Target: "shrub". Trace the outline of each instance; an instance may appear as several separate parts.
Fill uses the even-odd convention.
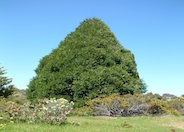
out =
[[[183,115],[184,115],[184,97],[180,97],[178,98],[172,99],[168,101],[169,108],[170,107],[176,109],[178,111]]]
[[[113,94],[113,95],[105,97],[106,96],[101,96],[92,100],[88,102],[87,103],[87,104],[92,110],[94,114],[95,115],[110,116],[119,116],[121,115],[121,111],[122,107],[120,102],[121,102],[118,94]]]
[[[73,115],[82,116],[89,116],[93,115],[92,109],[91,108],[87,106],[82,106],[84,107],[76,108],[74,109],[71,114]]]
[[[41,118],[41,120],[45,122],[45,121],[50,124],[59,124],[59,125],[65,121],[66,119],[66,115],[68,115],[71,111],[73,106],[73,102],[69,103],[69,101],[61,98],[61,99],[50,98],[52,99],[48,100],[47,99],[43,101],[42,111],[41,109],[42,114],[40,118]]]
[[[130,95],[130,94],[122,96],[121,96],[117,94],[113,94],[113,95],[107,97],[103,97],[97,98],[93,100],[88,102],[87,105],[93,109],[95,115],[99,115],[114,116],[123,116],[138,115],[145,114],[147,111],[148,107],[147,105],[139,94],[134,94],[134,96]]]
[[[172,94],[166,93],[162,95],[162,98],[166,100],[170,100],[175,99],[178,97]]]
[[[29,102],[25,103],[22,105],[16,103],[11,101],[8,101],[4,98],[2,98],[0,102],[0,108],[2,108],[0,112],[1,113],[0,116],[1,117],[3,118],[3,121],[24,122],[30,122],[34,123],[41,122],[45,122],[51,124],[56,124],[60,125],[61,124],[67,119],[66,116],[70,113],[71,109],[72,111],[73,103],[61,98],[62,99],[53,99],[55,98],[39,100],[40,101],[36,104],[34,104],[34,105]],[[1,105],[6,104],[3,106]]]
[[[157,99],[152,99],[150,103],[149,102],[149,106],[148,113],[153,115],[158,114],[164,114],[162,113],[166,112],[164,105],[165,104],[161,101]]]
[[[18,104],[24,105],[23,104],[29,101],[26,99],[26,95],[25,90],[14,89],[13,93],[7,97],[8,102],[9,101],[12,101]]]
[[[159,95],[148,94],[144,95],[140,94],[129,95],[131,94],[123,95],[113,94],[113,95],[105,97],[102,96],[94,99],[88,102],[87,101],[87,106],[91,109],[94,115],[111,116],[130,116],[141,115],[145,115],[152,114],[150,115],[167,114],[180,115],[180,113],[182,114],[184,106],[182,105],[184,104],[182,98],[172,99],[174,100],[169,100],[161,99]]]

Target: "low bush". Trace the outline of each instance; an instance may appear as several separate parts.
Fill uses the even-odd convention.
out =
[[[61,124],[68,118],[65,117],[69,114],[73,107],[73,102],[70,103],[69,101],[62,98],[60,99],[50,98],[52,99],[45,99],[41,100],[36,104],[34,104],[34,105],[29,102],[25,103],[22,105],[11,101],[7,101],[5,98],[1,98],[0,103],[0,116],[3,120],[5,122],[30,122],[34,123],[41,122],[45,122],[51,124],[56,124],[60,125]]]
[[[94,115],[114,116],[122,116],[139,115],[146,114],[148,110],[148,106],[145,99],[140,95],[142,94],[134,94],[134,96],[133,96],[129,94],[127,95],[121,96],[117,94],[113,94],[113,95],[106,97],[100,97],[90,101],[86,104],[93,110]]]
[[[150,115],[169,114],[178,115],[183,114],[184,108],[184,102],[183,97],[177,98],[175,98],[171,100],[167,100],[163,99],[157,93],[156,95],[152,94],[148,94],[144,95],[140,94],[129,95],[131,94],[123,95],[113,94],[113,95],[106,97],[103,96],[99,97],[87,102],[86,104],[91,110],[93,114],[93,115],[108,116],[126,116],[145,115]]]
[[[169,107],[170,107],[180,112],[182,116],[183,114],[184,116],[184,97],[178,97],[180,98],[176,98],[168,101],[168,103]]]
[[[68,115],[71,111],[74,104],[72,103],[74,102],[69,103],[69,101],[62,98],[60,99],[50,98],[52,99],[48,100],[47,99],[43,101],[42,111],[41,109],[42,114],[40,118],[41,118],[41,120],[50,124],[59,124],[59,125],[65,121],[66,119],[66,115]]]
[[[24,105],[23,104],[29,101],[26,99],[26,94],[25,90],[23,90],[15,89],[11,95],[10,95],[6,98],[8,101],[12,101],[18,104]]]
[[[72,115],[83,116],[89,116],[94,115],[92,113],[92,109],[91,108],[87,106],[82,106],[84,107],[76,108],[71,112]]]
[[[158,114],[162,114],[166,112],[166,109],[164,108],[166,108],[163,102],[162,101],[155,98],[153,99],[149,102],[149,104],[148,113],[153,115]]]

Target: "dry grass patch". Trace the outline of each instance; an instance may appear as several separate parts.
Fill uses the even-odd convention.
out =
[[[158,118],[157,119],[158,122],[160,119],[161,125],[162,126],[167,126],[175,128],[179,128],[184,130],[184,116],[181,116],[176,118],[175,116],[168,115],[164,116],[161,116]]]
[[[177,128],[183,129],[184,131],[184,122],[173,122],[169,123],[162,124],[163,126],[167,126]]]

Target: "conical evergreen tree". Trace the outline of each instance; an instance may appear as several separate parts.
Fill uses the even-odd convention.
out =
[[[5,76],[6,73],[4,69],[3,71],[3,67],[0,67],[0,98],[2,96],[6,98],[7,97],[12,94],[15,88],[14,87],[11,83],[12,81],[13,80]]]
[[[128,93],[140,92],[142,93],[146,91],[145,86],[139,77],[136,67],[136,65],[133,54],[128,50],[122,47],[119,43],[114,35],[106,25],[100,20],[96,18],[91,19],[87,19],[81,23],[79,27],[73,32],[68,35],[59,45],[59,47],[52,51],[52,53],[42,58],[38,67],[36,70],[36,75],[30,83],[27,91],[27,95],[30,100],[35,100],[41,98],[47,98],[54,97],[58,98],[62,97],[75,102],[77,106],[83,105],[85,101],[96,97],[100,95],[109,95],[113,93],[127,94]]]

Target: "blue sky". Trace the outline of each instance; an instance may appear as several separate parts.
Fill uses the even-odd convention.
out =
[[[30,80],[35,74],[34,70],[42,57],[50,53],[52,49],[57,48],[58,44],[62,40],[80,24],[85,18],[98,17],[106,23],[114,33],[119,41],[125,48],[130,49],[135,56],[138,70],[140,77],[144,80],[148,87],[148,92],[163,94],[164,93],[172,93],[176,95],[184,94],[184,0],[104,0],[51,0],[0,0],[0,66],[4,66],[7,71],[7,76],[13,78],[13,84],[21,89],[26,88]]]

